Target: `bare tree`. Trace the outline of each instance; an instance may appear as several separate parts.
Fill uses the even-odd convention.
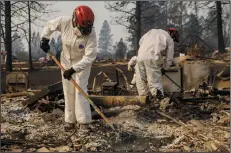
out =
[[[230,15],[231,17],[230,12],[230,6],[227,6],[227,4],[224,8],[222,13],[223,17],[223,31],[225,46],[230,46]]]
[[[31,12],[30,3],[28,0],[27,4],[28,10],[28,15],[29,29],[29,39],[28,37],[29,41],[28,39],[29,53],[29,69],[32,70],[33,68],[32,58],[31,51]]]
[[[220,52],[225,52],[225,46],[223,34],[223,30],[222,19],[222,12],[221,1],[216,1],[216,5],[217,17],[217,24],[218,40],[218,48]]]
[[[46,20],[44,20],[44,16],[45,16],[55,11],[49,8],[53,3],[34,1],[18,1],[14,2],[10,2],[10,4],[9,4],[11,8],[10,12],[11,20],[11,31],[13,32],[17,32],[20,36],[20,38],[25,38],[27,41],[29,45],[29,55],[30,53],[29,60],[30,68],[32,69],[33,68],[32,64],[32,60],[30,51],[31,51],[30,47],[31,37],[31,25],[42,26],[37,23],[41,23]],[[7,26],[6,25],[6,21],[5,23],[1,21],[1,37],[3,38],[3,42],[0,43],[4,43],[5,47],[6,45],[6,36],[5,32],[6,32],[3,27],[9,27]],[[10,10],[5,7],[1,7],[2,12],[3,11],[8,11]],[[6,16],[5,12],[1,17],[2,17],[3,20]],[[11,39],[7,41],[15,41]]]
[[[12,27],[12,32],[17,32],[21,37],[22,38],[27,38],[28,41],[28,31],[27,33],[29,19],[28,16],[28,2],[26,1],[17,1],[15,2],[11,2],[11,10],[12,24],[11,29]],[[33,25],[41,26],[43,25],[39,25],[44,21],[44,17],[49,14],[55,12],[55,10],[51,10],[50,7],[51,6],[54,4],[52,3],[45,2],[47,3],[36,1],[30,1],[29,5],[30,9],[31,23]],[[5,27],[4,23],[2,21],[1,23],[2,27]],[[1,10],[3,11],[6,9],[3,7],[1,7]],[[4,19],[4,12],[2,15],[3,18],[1,19]],[[3,38],[4,36],[4,29],[2,35]]]
[[[136,48],[138,51],[139,45],[139,41],[141,37],[141,2],[140,1],[136,1],[136,12],[135,10],[136,18]]]
[[[117,12],[119,14],[116,16],[112,17],[116,24],[122,25],[128,29],[128,32],[134,32],[136,33],[135,42],[136,40],[135,46],[136,44],[136,49],[137,51],[138,42],[141,36],[140,21],[141,23],[141,17],[140,3],[142,2],[136,1],[137,2],[126,1],[122,1],[120,2],[104,2],[106,3],[105,5],[106,9],[107,9],[113,12]],[[132,24],[134,25],[131,25]]]
[[[223,29],[224,26],[223,23],[224,22],[222,18],[224,9],[223,11],[224,6],[221,5],[229,4],[230,2],[225,3],[225,2],[218,1],[214,2],[212,1],[208,1],[206,2],[197,2],[197,9],[203,9],[209,11],[208,15],[209,16],[205,17],[205,20],[200,22],[203,22],[202,28],[200,29],[200,33],[208,33],[206,34],[211,36],[211,33],[215,33],[217,36],[216,40],[218,45],[218,48],[220,52],[224,52],[225,50],[225,45]],[[212,29],[211,31],[211,27],[216,27],[216,29]],[[209,37],[208,35],[207,37]]]
[[[12,50],[11,35],[11,2],[9,1],[5,1],[5,33],[6,31],[5,36],[5,48],[7,52],[6,70],[7,71],[12,71]]]
[[[142,35],[152,28],[161,28],[165,27],[164,24],[168,24],[165,22],[168,20],[163,20],[163,18],[166,18],[167,11],[166,6],[167,2],[157,1],[137,1],[133,2],[129,1],[121,1],[119,2],[104,2],[106,3],[105,7],[109,10],[117,13],[117,15],[112,17],[116,24],[119,24],[123,26],[127,29],[130,34],[130,36],[127,40],[131,42],[131,49],[132,47],[134,51],[137,51],[139,47],[139,41]],[[180,13],[181,17],[179,20],[182,21],[182,17],[183,13]],[[176,12],[174,9],[175,12],[168,12],[172,14]],[[176,19],[176,17],[175,17],[171,19]],[[184,10],[180,9],[181,12]],[[179,24],[181,24],[182,25],[180,21]],[[183,2],[182,5],[183,7]]]

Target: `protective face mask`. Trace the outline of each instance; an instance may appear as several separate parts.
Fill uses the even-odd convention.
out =
[[[78,36],[82,36],[82,34],[76,26],[73,31],[74,34]]]

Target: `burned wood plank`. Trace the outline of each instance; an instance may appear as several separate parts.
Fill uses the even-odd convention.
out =
[[[199,102],[207,100],[217,100],[220,98],[217,96],[212,96],[210,97],[191,97],[183,98],[181,99],[185,102],[190,102],[188,101],[193,102]]]
[[[159,115],[163,116],[169,119],[182,126],[186,127],[187,125],[181,121],[177,121],[177,120],[162,112],[158,111],[156,111]]]
[[[30,93],[25,91],[23,92],[9,93],[5,94],[1,94],[1,97],[5,97],[9,98],[22,96],[26,96],[30,95]]]
[[[31,97],[25,101],[22,102],[22,105],[26,107],[31,104],[35,103],[35,102],[49,94],[49,92],[48,88],[45,88],[43,89],[38,93],[35,95]]]
[[[23,96],[29,96],[33,94],[39,93],[41,90],[28,90],[26,91],[21,92],[17,92],[11,93],[1,94],[1,97],[5,97],[9,98]]]
[[[56,83],[51,85],[44,88],[38,93],[22,103],[23,106],[27,107],[27,106],[32,104],[36,102],[40,99],[44,97],[49,94],[55,94],[62,93],[63,91],[62,82],[58,82]]]

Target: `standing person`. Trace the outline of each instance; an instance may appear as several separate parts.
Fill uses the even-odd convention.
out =
[[[174,41],[179,43],[179,35],[176,29],[172,28],[171,28],[167,30],[169,31],[165,31],[161,29],[153,29],[149,30],[146,34],[143,35],[139,42],[140,47],[139,48],[137,57],[136,74],[136,84],[138,92],[140,96],[146,96],[150,92],[151,94],[154,98],[158,96],[158,93],[164,95],[163,87],[162,82],[162,68],[167,69],[169,68],[173,61],[174,51]],[[163,58],[164,54],[166,57],[164,62]]]
[[[62,72],[62,80],[64,93],[65,103],[65,123],[64,128],[66,132],[74,128],[75,122],[79,123],[81,131],[88,132],[89,130],[89,123],[91,123],[91,112],[90,105],[86,99],[80,93],[69,80],[72,78],[76,81],[86,94],[87,90],[88,80],[90,75],[91,67],[93,62],[96,58],[97,52],[97,42],[95,30],[93,29],[94,19],[94,14],[92,10],[87,6],[79,6],[74,10],[72,18],[63,16],[49,21],[44,28],[42,36],[41,45],[42,50],[47,53],[50,48],[49,44],[49,39],[51,35],[55,30],[61,32],[62,46],[62,50],[61,54],[60,61],[64,68],[66,72]]]

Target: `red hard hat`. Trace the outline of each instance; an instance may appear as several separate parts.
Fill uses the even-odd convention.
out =
[[[169,28],[168,31],[170,35],[175,42],[179,42],[179,35],[178,31],[174,28]]]
[[[93,27],[94,21],[94,14],[92,10],[87,6],[79,6],[74,10],[73,15],[72,21],[73,27],[78,27],[82,34],[86,35],[90,34]]]

